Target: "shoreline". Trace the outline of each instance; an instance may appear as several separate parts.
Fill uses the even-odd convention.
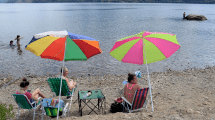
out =
[[[0,74],[0,88],[9,83],[10,84],[12,84],[8,82],[14,81],[12,82],[14,82],[18,80],[24,78],[22,77],[33,78],[38,78],[51,77],[55,77],[59,75],[60,74],[52,74],[48,72],[46,74],[42,75],[31,74],[29,73],[21,77],[14,76],[9,73],[10,74]],[[166,68],[162,71],[158,71],[149,73],[150,76],[152,74],[163,73],[172,72],[170,71],[177,72],[185,72],[191,70],[195,70],[210,69],[215,68],[215,66],[211,66],[207,65],[203,68],[196,68],[196,67],[184,69],[185,70],[171,70],[170,68]],[[108,75],[117,76],[124,76],[128,74],[129,72],[125,74],[121,74],[117,75],[116,73],[114,74],[106,74],[92,75],[89,73],[90,74],[85,73],[82,75],[77,75],[77,73],[74,73],[74,75],[67,77],[70,78],[76,78],[74,79],[80,78],[84,78],[92,76],[103,76]],[[144,72],[141,72],[141,75],[147,75],[148,75],[146,71],[144,74],[142,73]],[[140,70],[135,70],[138,71]],[[134,70],[133,73],[135,72]],[[131,71],[130,73],[132,73]],[[70,76],[70,73],[69,74]],[[8,80],[5,80],[6,79]],[[2,82],[3,81],[5,82]]]
[[[29,73],[22,77],[16,77],[11,75],[10,73],[8,74],[0,74],[0,89],[4,86],[8,84],[12,84],[14,82],[18,80],[23,78],[23,77],[32,78],[37,78],[52,77],[56,77],[60,74],[51,74],[47,72],[45,75],[39,75],[31,74]],[[164,71],[160,72],[152,72],[148,74],[150,75],[153,74],[163,73],[172,72],[170,71],[175,72],[184,72],[192,70],[199,70],[208,69],[212,69],[214,68],[215,70],[215,66],[211,66],[207,65],[207,66],[204,67],[206,68],[195,68],[197,67],[192,68],[188,68],[183,70],[171,70],[170,68],[166,68]],[[112,74],[107,74],[93,75],[89,74],[79,75],[76,74],[72,76],[68,77],[69,78],[75,78],[75,79],[79,78],[83,78],[95,76],[102,76],[106,75],[119,76],[125,76],[129,73],[125,74],[118,74],[120,75]],[[143,74],[141,71],[141,75],[147,75],[148,75],[147,73]],[[11,81],[12,83],[10,83]],[[5,77],[6,76],[8,77]]]
[[[154,109],[154,112],[151,111],[150,99],[147,105],[148,111],[144,110],[138,112],[130,113],[117,113],[113,114],[108,112],[111,104],[115,98],[122,96],[122,90],[124,86],[122,82],[127,79],[127,75],[110,75],[81,77],[80,78],[72,77],[68,78],[72,79],[77,82],[78,86],[76,91],[83,90],[87,90],[100,89],[103,93],[105,95],[107,104],[106,108],[107,114],[103,115],[99,114],[99,115],[94,114],[86,115],[87,109],[83,111],[83,116],[81,117],[78,113],[78,104],[77,102],[72,105],[72,109],[69,111],[71,117],[67,118],[62,118],[62,120],[79,119],[81,120],[88,119],[92,120],[97,119],[114,119],[114,120],[130,118],[131,119],[187,119],[185,120],[194,119],[214,119],[215,117],[215,79],[215,66],[202,69],[189,69],[182,71],[176,71],[168,70],[165,72],[154,72],[150,74],[150,78],[152,89],[152,93]],[[13,112],[17,113],[18,107],[14,101],[11,96],[19,87],[18,85],[22,79],[20,79],[10,84],[5,88],[0,90],[1,97],[0,98],[0,102],[8,104],[12,104],[14,108]],[[38,87],[47,97],[51,98],[52,93],[46,81],[47,76],[34,77],[34,76],[25,77],[30,81],[29,89],[34,90]],[[147,74],[142,74],[142,78],[138,78],[138,84],[142,87],[148,87],[148,80]],[[22,110],[19,118],[24,117],[24,113]],[[76,92],[73,100],[77,100],[77,92]],[[40,119],[42,118],[37,116],[36,119]],[[27,116],[33,117],[31,114]],[[150,97],[148,92],[148,97]],[[44,117],[45,119],[48,117]]]

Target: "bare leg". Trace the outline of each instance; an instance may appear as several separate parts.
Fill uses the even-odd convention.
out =
[[[20,44],[17,40],[17,45],[20,46]]]
[[[73,83],[75,89],[76,86],[76,82]]]
[[[73,82],[73,80],[69,82],[69,86],[68,86],[71,91],[74,87],[75,89],[76,82]]]
[[[41,98],[47,98],[39,91],[41,90],[37,89],[32,93],[32,97],[31,97],[33,100],[38,101],[39,96],[43,97]]]

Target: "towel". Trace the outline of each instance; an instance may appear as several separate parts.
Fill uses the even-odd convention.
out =
[[[124,80],[122,84],[124,84],[124,85],[128,83],[125,79],[125,82]]]
[[[52,98],[51,103],[50,105],[54,107],[56,106],[56,104],[60,101],[58,100],[53,99]]]
[[[64,106],[64,101],[62,100],[61,99],[59,103],[59,99],[58,99],[44,98],[43,101],[43,105],[41,106],[48,107],[58,108],[58,104],[60,103],[60,108],[63,108]]]

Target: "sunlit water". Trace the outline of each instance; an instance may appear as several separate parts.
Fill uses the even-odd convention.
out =
[[[215,50],[215,8],[215,4],[173,4],[167,3],[163,4],[157,3],[21,3],[15,3],[13,4],[0,4],[0,74],[5,75],[9,74],[15,77],[21,77],[30,74],[40,75],[51,74],[58,74],[62,65],[62,62],[41,58],[24,49],[26,44],[31,40],[34,34],[49,31],[54,31],[67,30],[73,33],[88,36],[96,39],[100,41],[100,46],[104,53],[95,56],[86,61],[69,61],[64,64],[69,68],[70,76],[85,76],[89,74],[93,75],[114,74],[126,74],[129,72],[133,73],[140,69],[144,75],[146,72],[146,65],[137,65],[121,62],[112,57],[108,54],[115,42],[120,39],[143,31],[158,32],[164,32],[176,34],[178,41],[182,47],[168,59],[155,63],[149,64],[149,72],[164,71],[165,69],[182,70],[192,68],[203,68],[206,66],[214,66]],[[184,11],[187,14],[199,14],[204,15],[209,19],[205,21],[189,21],[181,19]],[[14,39],[18,34],[24,39],[21,39],[21,48],[9,48],[9,41]]]

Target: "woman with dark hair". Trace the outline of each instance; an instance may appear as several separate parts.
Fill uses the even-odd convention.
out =
[[[124,96],[131,104],[136,90],[139,89],[141,89],[139,85],[137,85],[137,81],[138,82],[135,74],[130,74],[129,72],[128,77],[128,83],[125,85],[124,90]]]
[[[23,94],[27,96],[30,101],[31,102],[36,101],[38,104],[39,99],[38,98],[42,97],[43,98],[47,98],[39,91],[41,90],[37,89],[33,92],[32,91],[32,95],[30,92],[26,91],[29,85],[29,83],[26,78],[23,78],[23,80],[20,84],[20,90],[17,91],[16,94]]]
[[[19,40],[25,37],[20,37],[20,35],[16,35],[18,36],[14,39],[17,40],[17,45],[21,45],[18,43],[21,41]]]
[[[15,46],[13,43],[12,39],[10,42],[10,46]]]

